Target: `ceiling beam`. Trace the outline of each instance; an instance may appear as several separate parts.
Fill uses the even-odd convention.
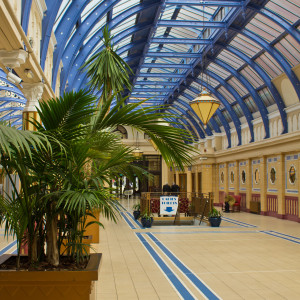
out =
[[[215,21],[195,21],[175,20],[159,20],[157,24],[157,26],[164,27],[183,27],[202,28],[226,28],[226,24],[225,22]]]
[[[144,63],[141,68],[169,68],[184,69],[188,69],[192,67],[192,65],[188,64],[171,64],[153,63]]]
[[[148,52],[146,55],[146,57],[171,57],[188,58],[200,58],[201,56],[201,54],[199,53],[195,53],[177,52]]]
[[[155,89],[149,88],[134,88],[132,91],[132,93],[143,92],[161,92],[168,93],[173,91],[172,89],[156,88]]]
[[[140,77],[159,77],[157,78],[163,77],[180,78],[184,77],[184,74],[167,73],[141,73],[137,76]]]
[[[196,0],[187,0],[184,2],[181,0],[167,0],[165,1],[167,5],[178,5],[197,6],[217,6],[226,7],[224,6],[233,7],[239,7],[245,5],[244,2],[245,1],[237,0],[233,0],[229,1],[223,0],[206,0],[202,1]]]
[[[197,45],[209,45],[212,43],[212,39],[193,39],[175,38],[153,38],[151,41],[151,43],[165,44],[180,44]]]
[[[177,85],[177,82],[161,81],[138,81],[137,80],[136,85],[160,85],[165,86],[169,85],[172,86]]]

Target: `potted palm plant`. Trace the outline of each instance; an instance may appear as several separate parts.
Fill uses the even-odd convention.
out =
[[[152,226],[153,220],[153,214],[147,210],[145,210],[143,214],[141,216],[141,222],[143,227],[150,228]]]
[[[136,203],[138,204],[133,205],[133,213],[134,217],[136,220],[139,219],[140,215],[140,203]]]
[[[211,225],[211,227],[219,227],[221,222],[221,212],[217,210],[217,209],[213,207],[211,211],[209,213],[209,221]]]
[[[5,267],[0,270],[1,299],[65,299],[64,291],[68,290],[70,299],[87,299],[91,290],[91,281],[97,280],[101,254],[88,254],[85,236],[88,227],[92,225],[103,226],[98,220],[88,221],[90,216],[94,217],[99,210],[104,217],[116,221],[118,216],[118,202],[108,187],[112,179],[118,178],[120,172],[130,178],[134,173],[141,177],[146,171],[130,163],[136,159],[132,154],[133,149],[123,144],[114,131],[117,125],[130,126],[146,133],[155,142],[168,166],[177,166],[182,169],[184,165],[190,164],[191,153],[195,151],[192,146],[184,142],[191,140],[191,135],[183,129],[166,125],[164,118],[172,118],[171,114],[161,111],[159,106],[139,108],[142,103],[125,105],[126,99],[121,99],[119,94],[117,103],[111,110],[111,104],[114,98],[113,92],[121,86],[105,75],[102,84],[107,86],[101,101],[102,105],[98,106],[96,98],[88,91],[71,92],[42,103],[39,112],[42,124],[34,122],[37,132],[18,131],[0,124],[0,162],[10,183],[12,192],[0,196],[0,222],[4,225],[6,234],[13,233],[17,240],[17,258],[6,258],[10,260],[15,259],[15,272],[5,270],[11,262],[4,262]],[[95,70],[98,75],[102,72],[109,72],[102,65],[91,69],[91,76]],[[73,271],[54,272],[58,269],[65,269],[65,260],[71,263]],[[28,257],[21,257],[21,247],[25,242],[28,249]],[[106,53],[111,56],[110,65],[120,62],[115,53]],[[109,35],[104,35],[109,41],[105,50],[110,52],[111,48]],[[20,181],[21,189],[16,184],[16,175]],[[52,269],[46,272],[34,272],[47,269]],[[66,258],[59,255],[63,252]],[[147,212],[146,217],[152,219]]]

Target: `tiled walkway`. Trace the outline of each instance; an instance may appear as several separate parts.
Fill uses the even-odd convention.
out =
[[[103,260],[97,290],[98,295],[97,299],[129,299],[207,299],[300,299],[300,224],[294,222],[244,213],[232,213],[224,215],[220,228],[212,228],[204,224],[200,226],[154,226],[150,229],[141,229],[131,216],[127,200],[123,200],[122,219],[116,224],[103,220],[106,230],[101,230],[99,250],[103,253]],[[131,200],[129,205],[131,209],[134,200]]]
[[[100,245],[94,245],[96,250],[103,253],[103,257],[97,287],[97,299],[102,300],[124,299],[128,300],[139,299],[145,300],[150,299],[231,299],[300,299],[300,224],[294,222],[244,213],[232,213],[224,215],[220,228],[211,228],[205,224],[190,226],[154,226],[150,229],[141,229],[140,224],[134,221],[131,214],[131,208],[135,200],[130,200],[129,206],[127,200],[122,200],[121,218],[117,224],[106,220],[101,220],[105,226],[105,230],[101,229],[100,236]],[[3,239],[3,231],[0,231],[2,236],[0,244],[0,253],[13,252],[15,248],[10,237],[9,241]]]

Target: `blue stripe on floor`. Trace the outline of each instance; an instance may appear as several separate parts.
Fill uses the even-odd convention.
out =
[[[144,229],[139,221],[135,219],[133,215],[131,213],[127,212],[127,213],[129,216],[136,224],[140,229]]]
[[[192,273],[192,271],[187,268],[178,258],[174,256],[172,252],[165,247],[152,233],[146,233],[156,244],[163,252],[175,265],[198,289],[207,299],[212,300],[216,299],[220,299],[219,297],[214,294],[214,292],[207,287],[204,282],[203,282],[196,276]]]
[[[119,202],[119,205],[126,211],[128,210]]]
[[[269,231],[260,231],[260,232],[276,237],[286,240],[293,242],[293,243],[300,244],[300,242],[294,240],[289,238],[284,237],[280,235],[278,235]]]
[[[124,219],[131,229],[137,229],[129,220],[126,216],[124,212],[121,212],[121,214]]]
[[[184,300],[195,299],[179,279],[176,275],[165,263],[162,259],[152,247],[145,239],[142,235],[141,233],[136,233],[136,235],[141,242],[160,268],[171,282],[174,287],[182,297]]]
[[[257,226],[250,224],[235,220],[228,218],[223,216],[222,219],[227,222],[228,222],[244,227],[257,227]]]
[[[271,230],[268,232],[270,232],[284,236],[292,238],[298,240],[300,240],[300,238],[290,235],[285,234]]]
[[[235,230],[237,231],[193,231],[171,232],[150,232],[153,234],[193,234],[212,233],[220,234],[225,233],[258,233],[258,231],[241,231]]]
[[[0,255],[4,254],[6,252],[18,243],[17,242],[16,240],[12,242],[8,245],[2,249],[0,251]]]

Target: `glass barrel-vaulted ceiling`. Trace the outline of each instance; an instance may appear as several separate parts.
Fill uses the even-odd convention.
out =
[[[132,81],[134,85],[132,91],[125,91],[129,103],[142,99],[148,99],[144,105],[165,104],[170,111],[184,118],[183,125],[191,129],[199,139],[225,130],[228,140],[228,146],[231,146],[231,128],[235,129],[238,139],[238,144],[241,144],[241,122],[247,123],[250,133],[250,142],[254,140],[253,119],[261,117],[263,124],[266,138],[270,137],[269,120],[269,107],[276,107],[281,117],[283,133],[287,133],[288,127],[285,106],[280,94],[271,80],[285,73],[300,100],[300,89],[299,80],[293,69],[300,62],[299,31],[300,0],[144,0],[93,0],[89,1],[77,0],[46,0],[48,11],[45,18],[43,33],[44,40],[48,29],[54,27],[58,48],[54,51],[53,87],[55,87],[59,66],[62,60],[63,68],[60,78],[61,91],[87,87],[88,78],[79,68],[90,56],[102,49],[101,30],[107,23],[111,30],[119,53],[133,69]],[[221,101],[221,105],[205,130],[198,118],[190,108],[189,103],[201,90],[204,85],[213,95]],[[42,40],[41,66],[44,65],[46,46]]]
[[[9,123],[10,125],[20,129],[22,128],[22,112],[25,106],[26,100],[24,96],[20,90],[13,84],[7,80],[7,76],[5,72],[0,68],[0,121],[2,122]]]

